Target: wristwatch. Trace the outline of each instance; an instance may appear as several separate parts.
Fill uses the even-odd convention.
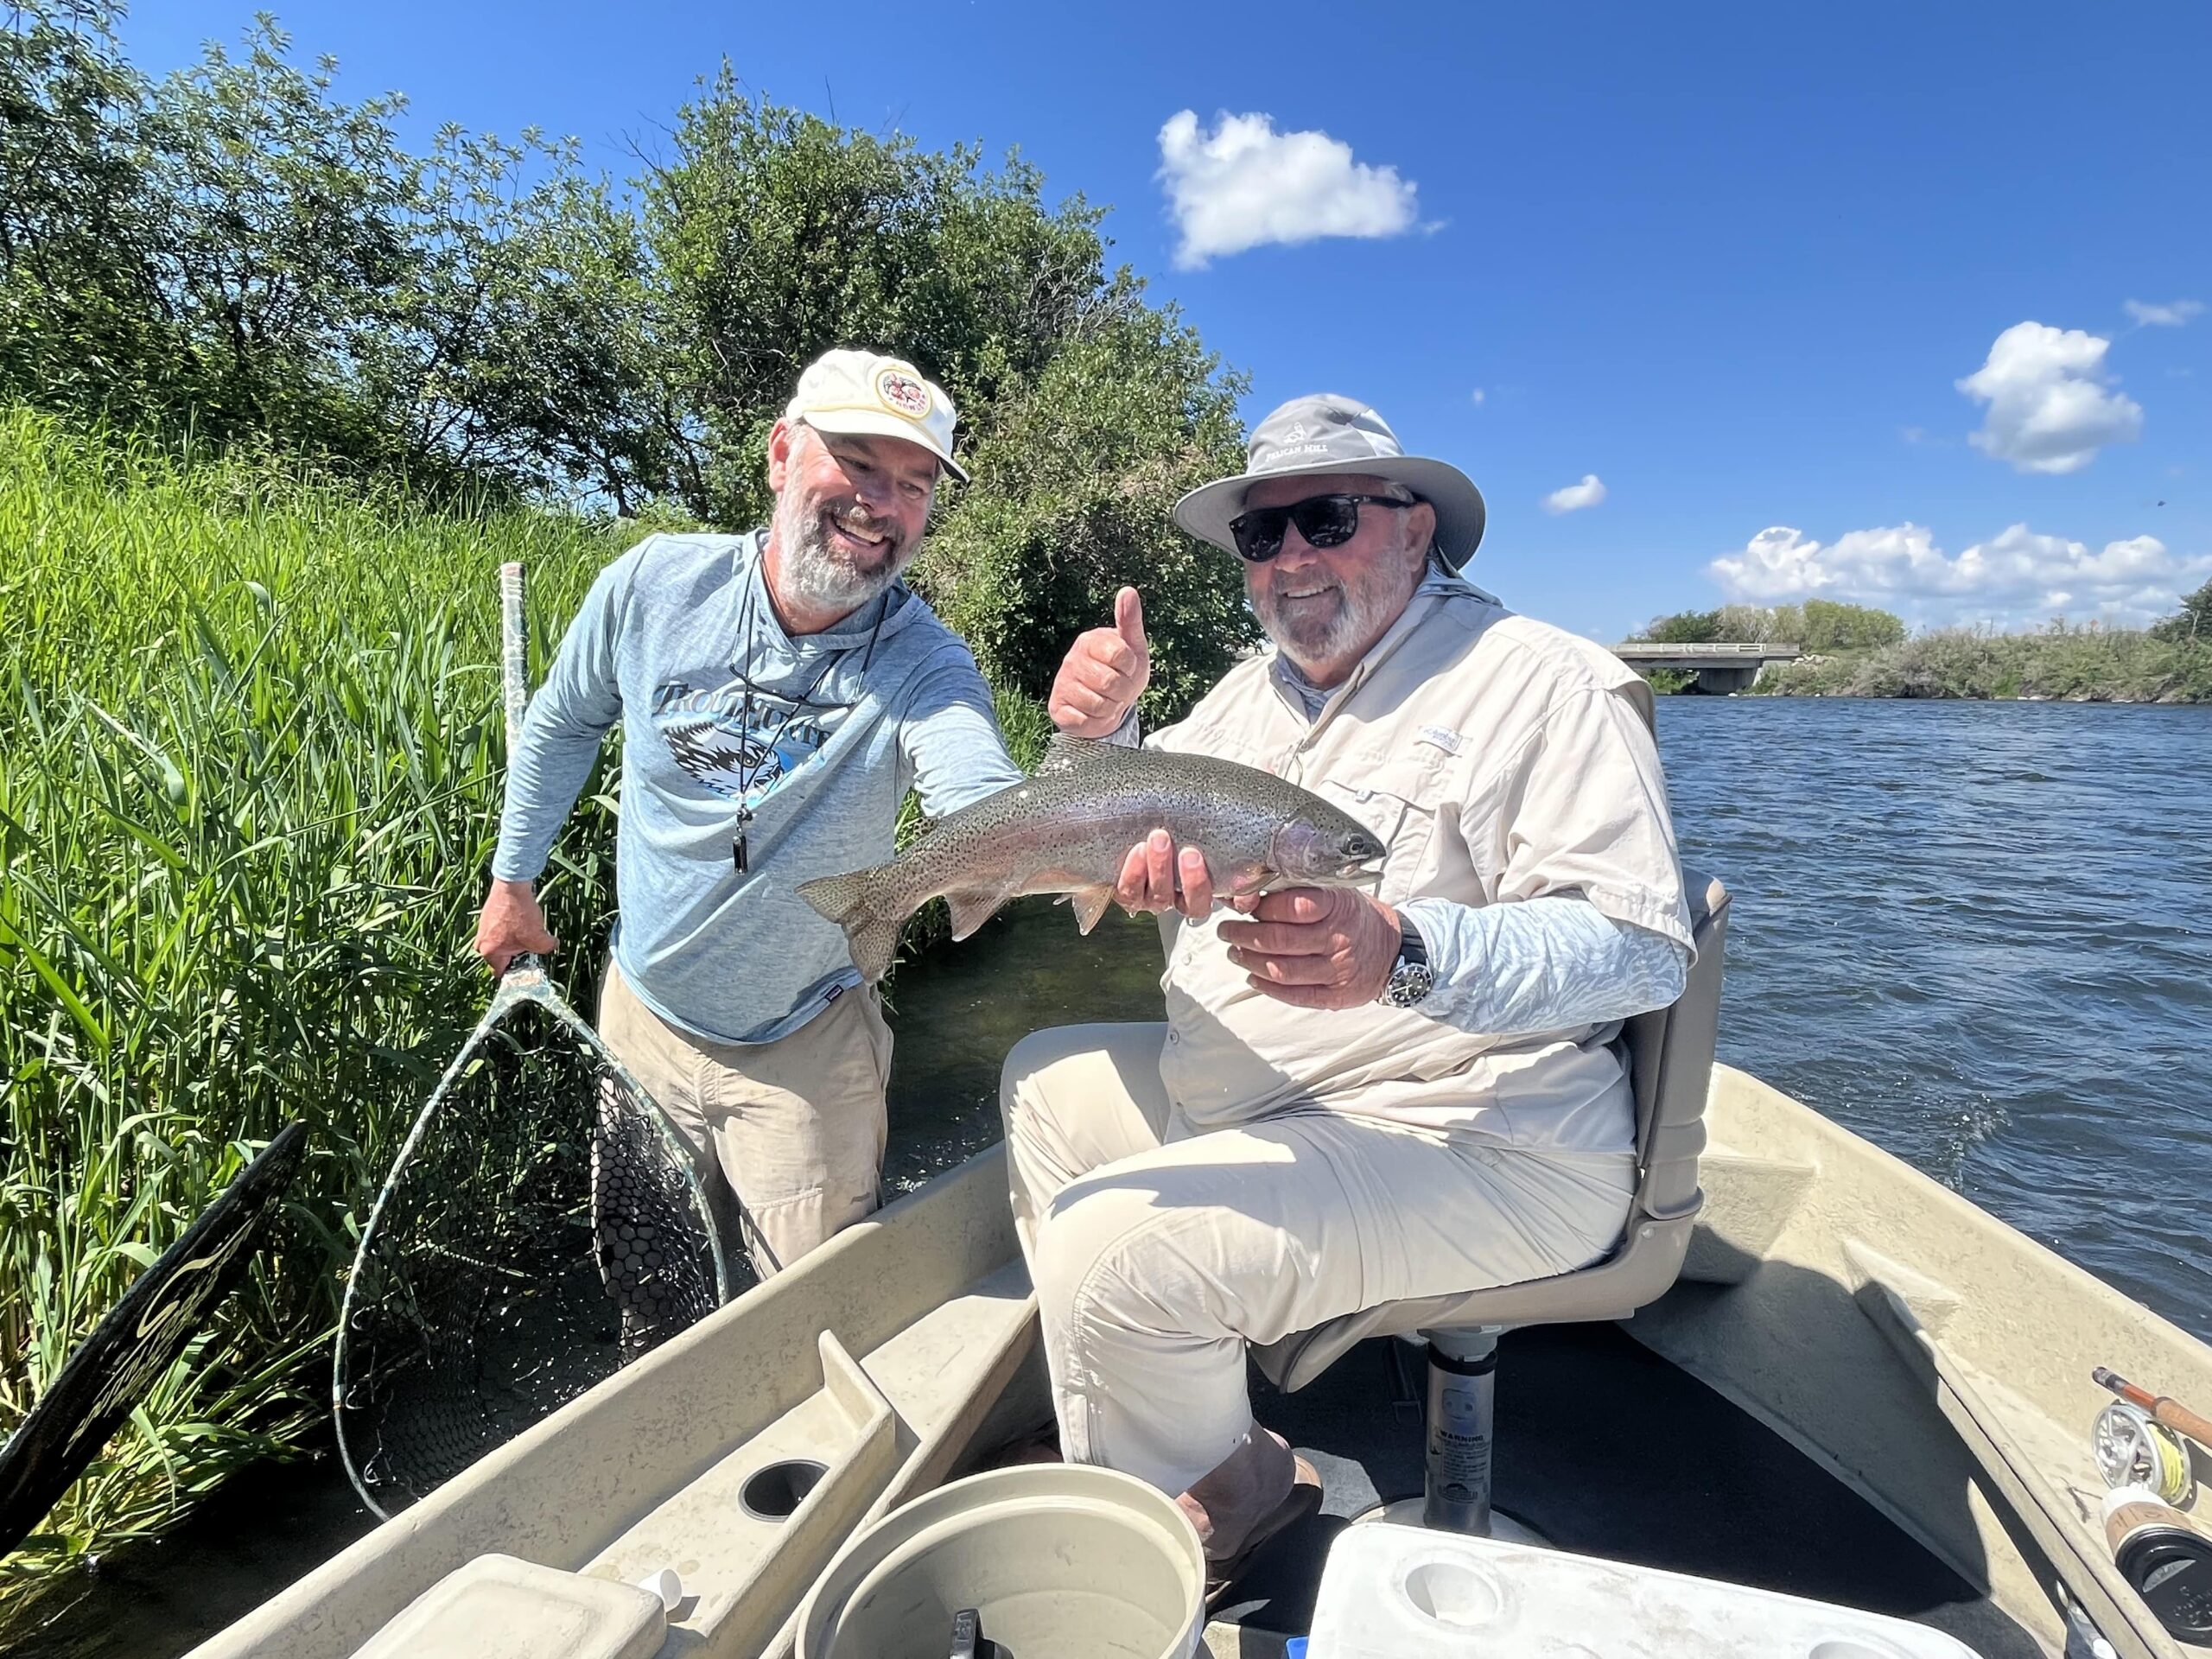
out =
[[[1379,1000],[1389,1006],[1404,1008],[1416,1007],[1431,993],[1435,979],[1428,960],[1425,943],[1409,918],[1400,915],[1401,948],[1385,989]]]

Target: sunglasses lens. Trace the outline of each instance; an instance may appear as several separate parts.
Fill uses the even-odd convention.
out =
[[[1349,542],[1357,531],[1360,503],[1356,499],[1342,494],[1312,498],[1296,504],[1290,509],[1290,516],[1303,537],[1316,549],[1335,548]]]
[[[1290,515],[1289,509],[1276,507],[1249,511],[1232,521],[1230,530],[1240,556],[1250,563],[1264,563],[1279,555]]]

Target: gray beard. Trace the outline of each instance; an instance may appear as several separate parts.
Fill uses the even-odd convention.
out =
[[[1341,602],[1334,616],[1325,620],[1311,618],[1294,622],[1286,619],[1273,594],[1263,600],[1255,597],[1254,607],[1266,632],[1294,663],[1305,669],[1336,661],[1355,646],[1377,638],[1403,604],[1398,596],[1345,586],[1340,589]]]
[[[811,607],[849,614],[884,593],[911,563],[916,548],[901,549],[874,572],[860,572],[843,563],[830,550],[819,513],[805,512],[794,494],[779,499],[774,515],[774,530],[781,556],[781,575],[795,598]]]
[[[1356,648],[1370,648],[1402,612],[1419,584],[1425,565],[1394,582],[1376,581],[1376,572],[1366,572],[1370,579],[1339,585],[1340,605],[1332,618],[1288,620],[1273,593],[1262,600],[1248,575],[1247,596],[1265,632],[1285,655],[1305,673],[1342,658]],[[1386,558],[1402,559],[1408,550],[1402,536]]]

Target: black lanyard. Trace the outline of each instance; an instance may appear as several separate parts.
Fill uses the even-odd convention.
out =
[[[772,738],[762,745],[758,759],[739,770],[736,830],[732,843],[733,864],[739,875],[749,872],[748,828],[754,817],[748,798],[753,786],[776,752]],[[755,732],[753,720],[754,686],[751,671],[754,638],[754,587],[748,583],[741,625],[746,656],[743,667],[732,664],[745,688],[739,716],[744,741],[750,741]],[[776,723],[778,735],[794,715],[817,706],[812,701],[835,667],[850,653],[850,645],[830,654],[805,691]],[[861,671],[863,686],[889,606],[890,592],[887,590],[869,637]],[[764,545],[756,578],[763,587],[766,583]],[[738,747],[741,759],[745,752],[742,741]]]

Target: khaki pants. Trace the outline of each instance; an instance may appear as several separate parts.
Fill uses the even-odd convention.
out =
[[[1297,1109],[1241,1127],[1176,1138],[1158,1068],[1164,1025],[1067,1027],[1033,1033],[1009,1053],[1001,1083],[1015,1224],[1036,1285],[1064,1453],[1070,1461],[1107,1465],[1178,1494],[1229,1457],[1252,1430],[1244,1350],[1365,1306],[1563,1274],[1598,1259],[1618,1242],[1634,1186],[1631,1154],[1554,1155],[1465,1140],[1320,1109]]]
[[[600,1007],[599,1035],[630,1069],[687,1141],[727,1241],[741,1237],[765,1279],[877,1208],[879,1176],[887,1136],[885,1092],[893,1042],[875,995],[865,989],[848,990],[801,1028],[772,1043],[723,1046],[675,1029],[639,1001],[610,958]]]

